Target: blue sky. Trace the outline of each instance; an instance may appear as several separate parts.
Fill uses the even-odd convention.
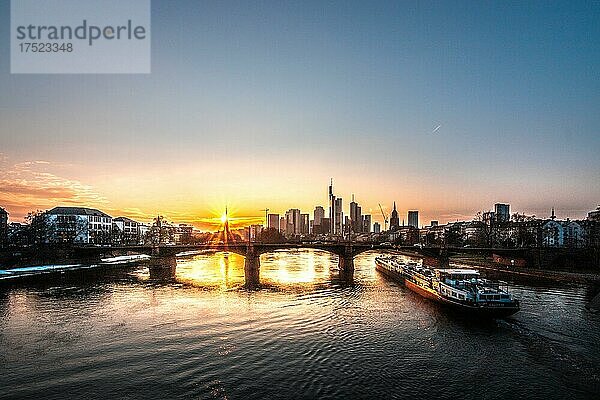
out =
[[[353,192],[366,209],[397,201],[401,210],[420,208],[424,217],[451,220],[492,206],[495,201],[511,202],[513,209],[541,215],[553,205],[565,216],[582,217],[600,202],[600,2],[250,2],[152,1],[152,73],[148,75],[10,75],[8,1],[0,4],[0,55],[0,148],[6,172],[23,162],[41,160],[48,163],[29,173],[45,173],[84,186],[106,200],[105,207],[123,210],[137,206],[139,213],[153,214],[158,206],[183,218],[225,202],[237,203],[241,214],[250,215],[259,208],[285,209],[298,206],[306,211],[325,203],[326,185],[331,175],[345,199]],[[16,189],[0,199],[18,215]],[[25,179],[15,172],[1,177],[5,187]]]

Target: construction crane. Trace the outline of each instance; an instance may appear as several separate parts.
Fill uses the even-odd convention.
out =
[[[381,204],[379,204],[379,207],[382,215],[384,219],[384,231],[387,231],[387,225],[389,221],[388,218],[384,212],[382,208]]]
[[[268,227],[268,214],[269,210],[268,208],[264,208],[266,209],[262,209],[258,211],[264,211],[265,213],[265,226],[264,226],[266,230]]]

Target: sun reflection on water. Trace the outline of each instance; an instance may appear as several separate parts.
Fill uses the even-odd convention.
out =
[[[270,252],[262,255],[260,262],[260,279],[263,284],[276,286],[314,284],[330,281],[333,274],[337,273],[337,258],[329,253],[307,249],[301,249],[292,251],[286,250]],[[178,259],[175,278],[177,282],[199,287],[216,288],[223,290],[227,290],[244,285],[244,257],[233,253],[215,252],[200,254]],[[148,272],[141,270],[138,275],[141,280],[148,280]]]

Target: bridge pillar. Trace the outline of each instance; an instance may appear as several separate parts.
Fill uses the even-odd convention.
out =
[[[169,280],[175,278],[176,270],[176,256],[153,256],[149,259],[148,264],[150,279],[155,280]]]
[[[339,255],[339,267],[340,277],[343,279],[352,279],[354,271],[354,259],[352,255]]]
[[[353,279],[354,269],[354,256],[353,251],[351,246],[345,246],[343,252],[339,256],[339,268],[340,278],[343,280],[350,281]]]
[[[245,274],[245,286],[248,288],[252,288],[257,287],[260,283],[260,254],[255,250],[253,245],[251,243],[247,249],[245,260],[244,270]]]

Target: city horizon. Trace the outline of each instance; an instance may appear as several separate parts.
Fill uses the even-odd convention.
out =
[[[112,217],[127,217],[142,222],[151,222],[158,216],[162,216],[175,223],[187,223],[201,231],[216,232],[222,229],[224,209],[229,208],[228,220],[233,229],[240,229],[253,225],[267,225],[266,221],[265,208],[253,215],[244,214],[244,209],[239,207],[235,202],[225,202],[220,209],[218,205],[205,209],[209,212],[194,215],[177,212],[168,212],[171,210],[157,210],[153,213],[146,213],[142,210],[135,208],[127,208],[120,210],[112,207],[103,200],[97,203],[65,201],[36,206],[30,208],[20,207],[13,213],[10,206],[0,203],[0,208],[4,208],[9,213],[12,222],[23,223],[30,212],[46,211],[55,207],[80,207],[96,209],[109,213]],[[473,209],[471,213],[449,213],[434,214],[418,207],[404,208],[401,200],[391,200],[390,203],[378,203],[373,207],[362,208],[362,215],[371,215],[371,224],[378,223],[383,230],[385,223],[379,205],[388,216],[396,204],[402,226],[408,223],[408,212],[414,210],[419,212],[419,228],[430,225],[431,220],[441,224],[463,221],[470,221],[476,218],[477,214],[493,210],[493,206],[498,203],[511,205],[511,215],[516,213],[540,219],[549,219],[553,216],[560,219],[584,220],[589,212],[595,210],[599,205],[580,210],[562,210],[554,206],[546,210],[523,210],[516,207],[509,201],[494,201],[486,208],[484,204],[478,209]],[[328,216],[328,200],[305,207],[300,207],[296,205],[281,206],[281,208],[268,208],[268,215],[275,214],[282,218],[288,210],[298,209],[304,214],[308,214],[311,222],[313,220],[315,208],[320,206],[324,208],[326,217]],[[359,205],[365,206],[354,192],[347,196],[338,196],[343,202],[343,213],[347,216],[350,212],[350,202],[355,200]],[[34,164],[46,164],[37,160]],[[332,177],[331,182],[336,185]]]
[[[284,3],[202,4],[182,0],[177,8],[158,0],[152,1],[152,73],[128,74],[11,74],[9,56],[0,60],[2,143],[0,150],[0,205],[8,209],[14,220],[21,220],[29,210],[60,205],[86,205],[146,220],[158,213],[202,227],[211,225],[225,204],[250,222],[259,220],[265,207],[282,212],[291,207],[311,212],[315,204],[327,205],[326,181],[335,176],[336,190],[347,204],[352,194],[380,223],[379,203],[389,211],[394,200],[401,211],[419,208],[423,220],[455,221],[465,219],[497,202],[507,202],[519,211],[544,217],[553,207],[562,218],[580,219],[600,202],[598,82],[593,72],[599,61],[597,10],[592,4],[437,4],[332,2],[305,5]],[[0,14],[8,23],[0,25],[0,33],[9,36],[9,2],[1,3]],[[0,51],[8,55],[10,42],[0,42]]]

